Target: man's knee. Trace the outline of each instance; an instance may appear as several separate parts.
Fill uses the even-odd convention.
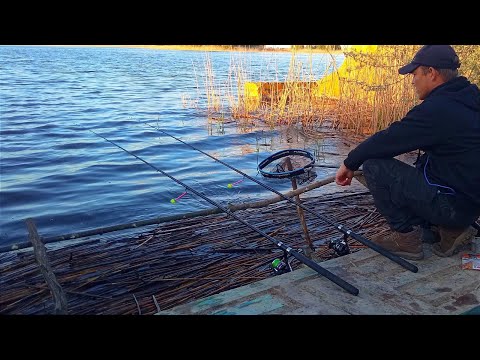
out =
[[[366,178],[369,179],[375,178],[377,173],[378,174],[379,163],[379,159],[367,159],[363,164],[363,173]]]

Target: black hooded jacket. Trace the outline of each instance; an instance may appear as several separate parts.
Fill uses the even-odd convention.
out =
[[[357,170],[365,160],[375,158],[389,158],[418,149],[422,150],[428,158],[426,173],[429,182],[452,188],[458,193],[464,196],[480,208],[480,90],[476,85],[472,84],[464,77],[457,77],[437,87],[426,97],[422,103],[412,108],[404,118],[391,124],[388,128],[373,135],[364,141],[348,154],[344,162],[345,166],[351,170]]]

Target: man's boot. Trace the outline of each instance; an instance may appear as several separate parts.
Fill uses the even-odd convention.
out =
[[[432,251],[437,255],[443,257],[447,257],[451,256],[459,252],[461,246],[470,242],[473,238],[477,232],[477,230],[471,226],[464,228],[457,229],[439,226],[440,242],[432,245]]]
[[[433,226],[423,227],[422,230],[423,231],[422,240],[423,242],[431,244],[436,243],[440,241],[440,237],[439,230],[437,226],[431,225]]]
[[[393,231],[389,234],[375,235],[371,240],[392,253],[403,258],[411,260],[420,260],[424,258],[422,239],[422,229],[418,227],[412,231],[407,233],[402,233]]]

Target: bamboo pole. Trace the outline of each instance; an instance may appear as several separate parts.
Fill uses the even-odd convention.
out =
[[[299,206],[297,206],[297,212],[299,217],[303,232],[305,236],[305,240],[309,248],[313,251],[314,251],[314,247],[308,231],[308,228],[305,219],[305,217],[303,209]],[[289,171],[293,171],[293,168],[290,157],[287,156],[285,159],[285,163]],[[297,190],[297,183],[295,177],[291,178],[292,187],[293,191]],[[297,203],[300,203],[300,196],[297,194],[295,197]],[[312,255],[307,252],[305,253],[309,255],[311,255],[306,257],[312,258],[311,257],[311,256]]]

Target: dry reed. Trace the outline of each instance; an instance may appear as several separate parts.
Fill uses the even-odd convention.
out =
[[[131,236],[117,235],[115,239],[74,243],[48,250],[51,267],[68,298],[69,314],[117,314],[146,315],[194,300],[274,276],[269,264],[273,259],[282,255],[282,251],[271,242],[249,228],[223,214],[218,214],[163,223],[154,229]],[[31,251],[0,253],[0,314],[50,314],[53,310],[52,298]],[[371,196],[364,193],[344,194],[304,198],[305,205],[320,213],[327,213],[359,234],[368,237],[387,228],[385,222],[375,210]],[[295,208],[284,201],[263,208],[245,210],[238,213],[242,218],[296,249],[305,245]],[[341,234],[332,226],[309,214],[304,214],[316,249],[315,256],[318,261],[326,260],[336,256],[326,244],[328,240],[340,238]],[[365,247],[350,238],[349,243],[353,252]],[[292,269],[298,269],[302,264],[292,257]]]
[[[420,46],[416,45],[383,45],[375,47],[374,51],[365,52],[353,47],[344,51],[345,59],[343,64],[337,69],[333,54],[324,73],[315,72],[313,65],[313,52],[308,56],[306,63],[301,62],[296,51],[292,51],[287,76],[280,80],[276,63],[268,62],[266,71],[258,70],[254,73],[250,64],[240,55],[232,56],[227,80],[221,82],[216,79],[215,72],[208,54],[205,59],[204,86],[207,111],[210,117],[222,122],[226,119],[234,119],[241,126],[258,122],[262,122],[270,126],[300,124],[305,128],[323,126],[345,130],[358,134],[370,134],[386,127],[394,121],[401,119],[406,112],[418,102],[409,76],[398,75],[398,68],[409,61]],[[466,76],[475,83],[480,84],[480,45],[457,45],[453,47],[458,52],[462,65],[459,73]],[[272,68],[276,71],[274,75],[264,78]]]

